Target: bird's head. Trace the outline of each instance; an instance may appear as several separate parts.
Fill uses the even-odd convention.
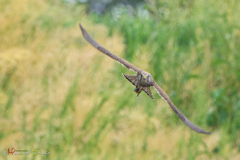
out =
[[[153,79],[152,78],[151,74],[150,74],[147,72],[142,72],[137,75],[138,80],[140,83],[140,85],[147,86],[152,86]]]

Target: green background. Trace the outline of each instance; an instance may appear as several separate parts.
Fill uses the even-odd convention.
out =
[[[34,1],[28,0],[0,0],[0,7],[0,141],[0,158],[6,159],[133,159],[240,159],[240,27],[240,2],[236,0],[225,1],[209,0],[190,1],[186,0],[173,1],[161,0],[153,0],[134,7],[126,7],[119,5],[110,7],[104,14],[92,13],[88,3],[38,0]],[[212,131],[212,135],[204,135],[196,133],[185,126],[170,108],[166,102],[160,98],[153,88],[152,92],[155,100],[150,99],[145,93],[140,94],[138,98],[134,92],[134,86],[125,79],[122,74],[135,74],[95,49],[83,38],[77,23],[82,24],[92,37],[109,50],[118,56],[124,58],[138,67],[151,73],[155,80],[169,96],[177,107],[193,122],[208,131]],[[3,155],[8,149],[14,148],[18,150],[32,150],[36,148],[42,152],[48,151],[51,155],[23,156]]]

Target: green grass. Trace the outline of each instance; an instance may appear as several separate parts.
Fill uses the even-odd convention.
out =
[[[0,18],[1,23],[0,32],[0,148],[2,159],[78,159],[240,159],[240,107],[239,94],[240,74],[239,21],[238,10],[240,3],[235,0],[229,2],[209,1],[180,1],[176,2],[162,1],[156,1],[139,9],[149,11],[149,16],[141,14],[136,9],[134,16],[129,16],[124,8],[117,19],[113,13],[107,13],[102,16],[91,14],[86,16],[86,6],[77,4],[73,5],[56,1],[51,2],[43,1],[10,1],[2,0],[0,4],[1,13]],[[125,79],[122,74],[135,74],[101,53],[88,44],[83,38],[78,25],[79,21],[95,39],[115,54],[128,60],[138,67],[151,73],[155,80],[169,95],[176,106],[192,121],[208,131],[213,131],[213,135],[203,135],[195,133],[185,126],[153,89],[154,102],[143,92],[138,98],[133,91],[135,87]],[[51,155],[23,156],[15,156],[2,154],[10,148],[31,151],[36,148],[40,151],[49,151]]]

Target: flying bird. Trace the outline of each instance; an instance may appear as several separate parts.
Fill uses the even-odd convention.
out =
[[[128,80],[136,87],[134,91],[139,95],[140,94],[142,90],[147,93],[149,97],[153,98],[150,87],[153,86],[160,96],[168,103],[171,108],[186,125],[190,128],[196,132],[206,134],[211,134],[211,132],[209,132],[205,131],[193,123],[181,113],[181,112],[173,103],[169,97],[164,91],[155,81],[151,75],[151,74],[138,68],[129,62],[115,55],[106,49],[93,39],[86,31],[82,26],[83,25],[79,24],[80,28],[85,39],[94,47],[106,55],[115,60],[127,68],[127,69],[132,70],[138,74],[136,75],[127,75],[123,74],[124,77]]]

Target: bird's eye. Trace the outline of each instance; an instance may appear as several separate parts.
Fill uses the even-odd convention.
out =
[[[150,75],[148,75],[148,82],[150,82]]]

